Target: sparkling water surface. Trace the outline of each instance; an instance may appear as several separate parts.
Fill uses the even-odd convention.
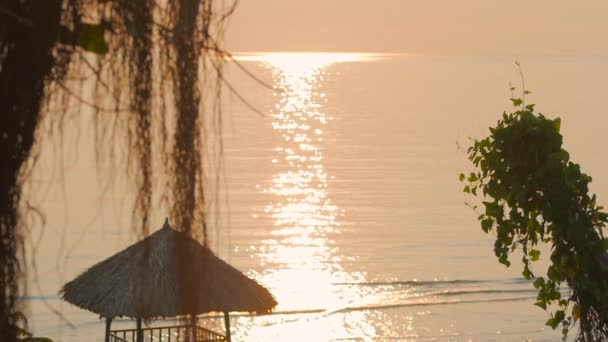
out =
[[[232,315],[233,341],[328,341],[332,340],[463,341],[556,341],[561,334],[543,326],[549,315],[533,305],[535,294],[532,284],[522,279],[516,261],[510,270],[497,263],[492,251],[493,237],[482,232],[475,220],[477,215],[466,205],[457,174],[470,169],[463,148],[471,137],[481,137],[509,105],[509,81],[518,86],[520,79],[511,57],[392,55],[316,53],[263,53],[236,55],[236,61],[259,77],[259,83],[229,63],[226,77],[248,104],[228,95],[224,102],[224,170],[220,196],[221,216],[210,233],[212,247],[218,255],[269,288],[279,303],[274,314],[264,316]],[[115,185],[105,192],[95,168],[103,168],[90,157],[93,146],[84,136],[66,138],[68,147],[62,153],[63,167],[57,167],[57,151],[43,148],[40,165],[31,183],[35,194],[47,216],[45,230],[31,233],[36,249],[36,265],[31,271],[28,302],[35,333],[62,341],[100,341],[105,325],[96,315],[61,302],[56,294],[62,283],[135,241],[129,221],[128,197]],[[596,57],[520,57],[532,101],[548,116],[561,116],[566,148],[594,179],[593,189],[601,200],[608,195],[608,164],[603,161],[601,137],[608,120],[605,96],[608,86],[608,61]],[[204,325],[222,331],[221,319],[213,315],[202,319]],[[115,329],[135,326],[131,320],[116,320]],[[75,125],[87,131],[86,116]],[[248,109],[252,104],[263,116]]]

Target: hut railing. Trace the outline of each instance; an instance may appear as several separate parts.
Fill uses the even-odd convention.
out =
[[[129,342],[129,341],[123,338],[117,336],[110,333],[109,338],[109,342]]]
[[[197,325],[177,325],[175,326],[167,326],[143,328],[143,341],[148,342],[189,342],[193,341],[200,342],[223,342],[227,341],[225,336],[213,331]],[[110,331],[110,342],[128,342],[137,341],[137,329],[123,329],[121,330],[114,330]]]
[[[222,342],[227,341],[226,337],[225,336],[200,326],[196,326],[197,334],[198,338],[203,340],[200,341],[218,342]]]

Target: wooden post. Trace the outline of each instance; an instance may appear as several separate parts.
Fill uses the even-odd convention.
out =
[[[142,322],[141,318],[137,318],[137,342],[143,342],[144,340],[143,332],[142,327]]]
[[[193,341],[199,341],[198,331],[197,327],[197,323],[194,315],[190,318],[191,322],[191,328],[192,334],[191,332],[191,337]]]
[[[224,319],[226,334],[226,340],[227,342],[231,342],[230,322],[229,314],[228,312],[224,312]]]
[[[112,318],[108,317],[106,317],[106,321],[105,338],[105,342],[109,342],[110,340],[110,330],[111,326]]]

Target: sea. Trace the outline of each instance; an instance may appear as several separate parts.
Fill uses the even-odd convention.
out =
[[[608,122],[608,59],[601,56],[497,56],[348,53],[238,53],[224,66],[226,86],[222,100],[222,136],[221,167],[215,207],[219,213],[209,228],[209,245],[217,255],[271,290],[279,304],[270,315],[231,314],[232,341],[560,341],[562,332],[544,325],[551,314],[534,305],[536,294],[532,283],[521,276],[520,255],[515,251],[509,268],[498,263],[493,251],[494,233],[484,234],[470,205],[480,200],[464,195],[458,174],[474,171],[465,154],[473,139],[487,136],[504,111],[514,110],[510,100],[527,90],[526,101],[548,117],[561,117],[565,148],[584,171],[593,177],[592,188],[601,204],[608,200],[608,166],[605,147]],[[27,296],[20,298],[28,313],[30,329],[38,336],[50,337],[55,341],[102,341],[105,322],[97,315],[62,301],[58,293],[62,285],[83,271],[137,241],[137,227],[132,226],[128,178],[106,161],[96,160],[91,127],[92,114],[71,114],[66,136],[52,135],[39,147],[38,161],[26,186],[29,202],[39,210],[29,212],[26,245],[29,256]],[[201,317],[201,324],[222,333],[223,318],[213,313]],[[544,274],[550,249],[545,246],[533,270],[539,275]],[[116,319],[113,328],[131,329],[136,325],[131,319]],[[155,212],[154,230],[160,228],[167,213]],[[155,321],[153,325],[170,324],[174,321]]]

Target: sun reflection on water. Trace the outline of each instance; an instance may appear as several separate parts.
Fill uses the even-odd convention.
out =
[[[322,91],[324,80],[329,76],[328,67],[335,63],[362,61],[373,57],[357,54],[295,54],[282,53],[239,56],[239,60],[261,62],[272,71],[274,82],[274,93],[279,100],[271,114],[271,127],[278,140],[272,161],[275,171],[267,186],[260,186],[261,190],[273,200],[264,207],[265,214],[271,216],[274,226],[271,235],[255,253],[262,264],[269,266],[267,272],[255,276],[271,288],[279,303],[278,311],[318,310],[323,322],[311,323],[309,316],[304,323],[297,321],[280,328],[288,329],[292,340],[300,336],[305,340],[320,340],[347,335],[374,337],[374,328],[366,322],[365,313],[350,314],[347,319],[339,315],[328,318],[329,313],[350,306],[353,300],[361,300],[362,294],[354,287],[335,286],[336,283],[354,283],[364,281],[362,273],[345,272],[341,264],[344,259],[333,240],[339,238],[340,232],[339,218],[343,211],[332,201],[328,185],[330,179],[324,163],[324,139],[326,131],[330,129],[331,116],[323,108],[327,96]]]

